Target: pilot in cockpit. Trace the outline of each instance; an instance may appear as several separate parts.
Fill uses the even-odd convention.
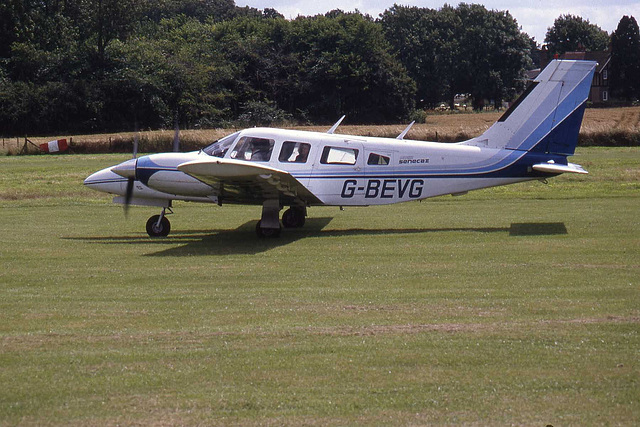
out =
[[[259,139],[256,139],[253,143],[251,158],[250,160],[255,161],[268,161],[271,153],[270,145],[268,141]]]

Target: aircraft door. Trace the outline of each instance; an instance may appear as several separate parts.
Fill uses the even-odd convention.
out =
[[[307,141],[297,140],[292,139],[282,142],[275,167],[286,171],[290,173],[302,184],[308,186],[313,165],[318,149],[318,145]]]
[[[312,192],[326,204],[339,205],[362,205],[360,193],[364,194],[364,173],[365,155],[362,142],[357,140],[337,140],[331,139],[321,144],[315,156],[309,187]]]

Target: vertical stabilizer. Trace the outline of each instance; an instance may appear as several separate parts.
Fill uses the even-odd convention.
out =
[[[553,60],[498,121],[479,137],[469,140],[464,144],[484,147],[569,155],[574,154],[580,128],[596,65],[595,61],[581,61]]]

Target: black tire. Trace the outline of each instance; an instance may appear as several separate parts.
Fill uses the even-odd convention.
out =
[[[159,226],[157,225],[160,215],[154,215],[147,220],[146,227],[146,231],[150,237],[165,237],[169,235],[170,229],[170,221],[164,216],[163,216]]]
[[[303,209],[290,208],[283,213],[282,220],[283,226],[287,228],[298,228],[303,226],[305,222],[305,213]]]
[[[259,222],[256,225],[256,233],[258,237],[263,238],[274,238],[279,237],[281,232],[281,228],[262,228],[261,225],[261,221],[257,221]]]

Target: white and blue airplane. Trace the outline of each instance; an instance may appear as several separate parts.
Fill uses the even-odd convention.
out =
[[[564,173],[587,174],[581,166],[568,162],[567,158],[574,153],[596,63],[591,61],[553,60],[540,74],[504,115],[482,135],[460,143],[442,143],[404,140],[411,124],[395,139],[334,134],[342,119],[326,133],[268,128],[252,128],[233,133],[196,152],[154,154],[132,159],[94,173],[83,182],[86,186],[99,191],[115,194],[115,203],[161,207],[161,214],[150,217],[146,226],[149,236],[167,236],[171,226],[166,216],[175,200],[223,204],[246,204],[262,206],[262,216],[255,229],[260,237],[279,236],[281,228],[279,211],[289,206],[282,216],[282,225],[287,228],[304,226],[307,208],[314,206],[361,206],[399,203],[449,194],[463,194],[472,190],[533,180],[541,180]]]

